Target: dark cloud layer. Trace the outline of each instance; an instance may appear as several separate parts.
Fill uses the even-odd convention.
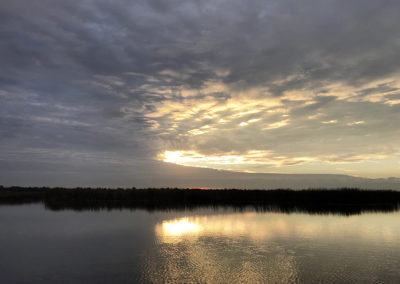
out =
[[[113,169],[114,165],[132,165],[160,158],[166,152],[182,151],[174,161],[179,163],[227,169],[252,171],[344,173],[368,176],[398,175],[400,131],[397,122],[400,118],[400,19],[400,4],[396,1],[318,1],[314,0],[246,1],[113,1],[5,0],[0,5],[0,159],[3,170],[24,171],[33,163],[60,165],[60,174],[68,167],[84,164],[94,176],[97,164]]]

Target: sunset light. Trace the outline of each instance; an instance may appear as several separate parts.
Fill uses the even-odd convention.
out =
[[[3,184],[14,185],[23,184],[80,186],[84,185],[143,186],[165,185],[198,186],[196,175],[180,175],[183,171],[170,164],[200,168],[235,171],[243,173],[347,175],[349,187],[356,176],[367,179],[357,184],[371,183],[368,179],[380,178],[379,184],[386,188],[393,188],[392,177],[400,179],[400,94],[400,59],[397,4],[391,2],[371,1],[366,6],[362,0],[341,5],[334,1],[244,1],[137,1],[126,3],[118,1],[111,10],[108,1],[75,2],[66,6],[53,1],[47,5],[41,0],[32,8],[27,0],[5,0],[0,33],[6,35],[0,49],[3,75],[0,79],[0,135],[3,139],[0,151],[0,177]],[[216,179],[227,185],[232,181],[222,176]],[[306,182],[310,186],[325,187],[324,183]],[[207,171],[209,177],[220,173]],[[260,179],[256,186],[265,186]]]
[[[0,283],[208,283],[213,284],[250,283],[400,283],[400,0],[394,0],[95,0],[0,0],[0,188]]]
[[[161,230],[162,234],[166,235],[167,236],[179,236],[187,234],[194,234],[198,232],[202,229],[201,225],[195,222],[191,222],[188,218],[182,218],[180,219],[168,221],[164,221],[161,226],[162,226]]]

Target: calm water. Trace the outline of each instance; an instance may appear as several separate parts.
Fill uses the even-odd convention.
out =
[[[40,204],[33,205],[0,206],[0,283],[155,283],[288,283],[400,283],[400,213],[370,213],[352,216],[271,213],[237,212],[231,209],[206,209],[176,212],[150,212],[143,210],[81,211],[48,211]]]

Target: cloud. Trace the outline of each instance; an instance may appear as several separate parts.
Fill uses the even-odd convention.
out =
[[[73,153],[84,153],[105,164],[101,153],[106,153],[111,160],[128,159],[130,164],[139,159],[156,159],[167,151],[193,152],[208,157],[229,156],[232,152],[239,159],[247,160],[252,151],[269,154],[257,160],[257,171],[278,170],[293,171],[293,165],[304,166],[304,170],[321,171],[321,162],[328,166],[333,161],[349,163],[375,159],[379,163],[387,158],[387,166],[376,170],[383,177],[390,166],[389,157],[398,157],[400,134],[396,123],[400,117],[400,58],[399,3],[390,0],[376,1],[357,0],[349,2],[308,0],[300,2],[286,1],[162,1],[82,1],[14,0],[0,4],[0,63],[0,131],[3,148],[0,157],[7,160],[10,153],[36,161],[35,149],[43,149],[53,153],[67,151],[72,166],[76,158]],[[370,173],[361,169],[356,174],[363,175]],[[53,162],[63,160],[53,155]],[[370,157],[353,159],[348,157]]]

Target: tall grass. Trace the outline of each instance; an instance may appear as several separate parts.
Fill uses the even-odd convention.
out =
[[[295,190],[286,189],[262,190],[214,189],[209,190],[199,189],[158,188],[138,189],[132,188],[128,189],[86,188],[8,187],[0,187],[0,204],[14,204],[43,202],[47,208],[54,210],[70,209],[79,210],[115,209],[128,208],[132,209],[143,208],[150,210],[181,209],[188,209],[206,206],[232,206],[239,209],[251,206],[260,211],[303,212],[322,214],[358,214],[368,211],[393,211],[399,209],[400,199],[400,192],[388,190],[365,190],[344,188],[331,190],[321,189]]]

